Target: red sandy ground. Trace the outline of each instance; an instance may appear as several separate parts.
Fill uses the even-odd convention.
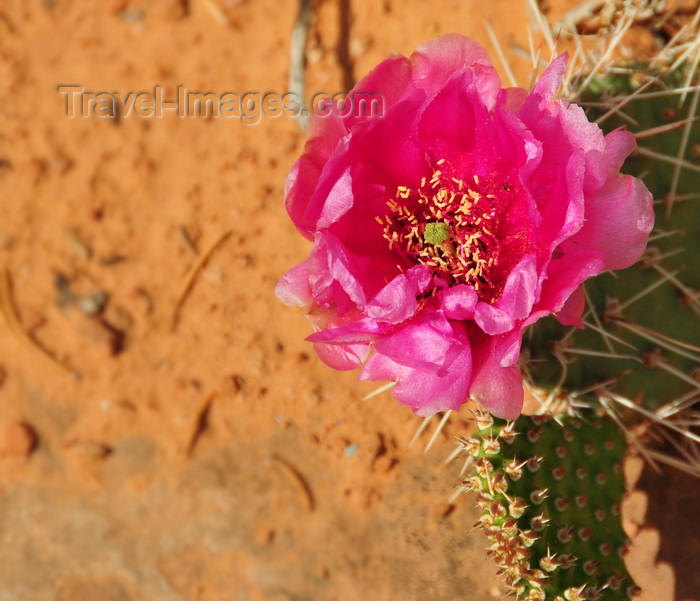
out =
[[[141,91],[158,84],[171,99],[178,84],[197,91],[287,91],[290,36],[297,3],[268,0],[109,0],[93,3],[76,0],[4,0],[0,5],[0,264],[11,282],[10,296],[22,329],[37,343],[31,346],[7,320],[0,320],[0,601],[182,601],[307,600],[438,601],[499,599],[503,589],[484,553],[485,538],[470,529],[478,516],[469,497],[448,505],[460,466],[441,466],[453,447],[451,435],[466,432],[466,416],[452,417],[429,454],[423,455],[430,428],[413,448],[406,448],[420,421],[386,395],[361,401],[374,387],[321,365],[304,339],[310,328],[300,312],[283,307],[271,292],[278,277],[309,251],[286,217],[282,202],[285,175],[302,148],[305,139],[294,120],[280,116],[249,127],[234,119],[176,118],[67,119],[58,84],[77,84],[90,91]],[[492,50],[483,22],[488,20],[503,45],[527,46],[525,1],[316,1],[309,44],[308,90],[335,93],[392,52],[409,53],[422,41],[453,30],[472,36]],[[667,601],[698,595],[697,532],[678,522],[697,501],[698,487],[673,472],[661,484],[645,471],[642,480],[651,488],[669,485],[663,505],[652,499],[647,519],[643,491],[628,502],[627,527],[637,534],[631,556],[631,571],[647,589],[644,600]],[[61,274],[75,296],[101,290],[108,300],[99,317],[86,317],[74,303],[60,303],[56,279]],[[210,256],[175,315],[180,288],[198,257],[229,231]],[[512,55],[515,76],[527,86],[529,64]],[[549,2],[560,14],[571,2]]]

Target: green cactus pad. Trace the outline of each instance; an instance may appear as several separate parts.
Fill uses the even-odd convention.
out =
[[[460,441],[474,468],[472,475],[462,482],[463,489],[474,490],[483,513],[477,525],[484,528],[491,543],[489,552],[498,563],[506,583],[519,599],[545,601],[576,601],[584,599],[600,599],[604,601],[626,601],[639,593],[622,562],[628,541],[622,529],[619,513],[624,490],[622,464],[627,444],[614,421],[591,413],[575,417],[562,416],[557,420],[542,416],[522,416],[515,422],[508,423],[483,415],[479,416],[477,432],[471,437]]]
[[[603,115],[621,98],[628,98],[618,113],[603,119],[601,125],[606,132],[625,124],[632,131],[653,134],[639,138],[639,151],[625,164],[624,171],[641,177],[656,199],[656,224],[645,255],[640,262],[626,270],[604,274],[585,284],[588,312],[584,317],[587,328],[578,330],[561,326],[553,318],[540,322],[526,333],[525,346],[529,359],[524,367],[533,385],[550,393],[562,391],[594,400],[603,396],[633,402],[653,411],[666,404],[669,410],[692,405],[700,394],[700,121],[692,121],[698,114],[697,98],[691,91],[681,104],[681,94],[668,92],[683,86],[684,72],[678,71],[639,90],[652,77],[637,67],[624,74],[598,75],[579,101],[589,105],[589,118],[594,119]],[[679,122],[681,126],[659,133],[657,128]],[[628,99],[637,90],[640,96]]]

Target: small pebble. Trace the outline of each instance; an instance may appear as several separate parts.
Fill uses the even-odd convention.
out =
[[[307,51],[307,62],[312,65],[320,62],[323,57],[324,52],[321,47],[316,46],[311,48]]]
[[[221,266],[216,265],[202,270],[202,278],[211,284],[220,285],[223,280],[223,271]]]
[[[107,296],[102,290],[96,290],[80,297],[77,301],[77,306],[82,313],[88,316],[95,316],[100,314],[103,310],[107,301]]]
[[[26,458],[33,452],[36,447],[38,442],[38,438],[34,430],[26,423],[13,421],[0,426],[0,457],[17,458]]]
[[[14,238],[12,235],[5,233],[0,233],[0,249],[9,249],[14,242]]]
[[[82,315],[76,315],[74,322],[74,330],[76,334],[81,340],[98,348],[108,355],[114,355],[121,351],[122,343],[122,334],[100,319],[96,319]]]
[[[365,54],[370,45],[370,39],[362,37],[361,38],[355,37],[351,37],[349,44],[349,53],[351,58],[356,59],[360,57]]]
[[[255,536],[257,542],[261,544],[268,545],[274,542],[275,534],[276,534],[274,529],[267,526],[262,526],[257,529]]]
[[[90,258],[91,252],[89,248],[76,231],[69,228],[64,228],[63,235],[64,241],[72,252],[82,259],[86,260]]]
[[[124,10],[119,13],[119,17],[123,20],[127,22],[139,22],[143,20],[145,15],[144,11],[138,10]]]
[[[385,474],[391,471],[395,466],[399,462],[394,458],[392,458],[386,455],[382,455],[376,459],[373,465],[373,471],[381,474]]]

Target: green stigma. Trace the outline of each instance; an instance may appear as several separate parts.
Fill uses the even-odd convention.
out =
[[[423,236],[426,243],[432,244],[438,246],[442,244],[448,240],[450,236],[450,232],[446,223],[442,222],[434,222],[426,224]]]

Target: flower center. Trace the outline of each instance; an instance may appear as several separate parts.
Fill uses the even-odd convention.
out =
[[[389,243],[390,248],[397,250],[411,263],[423,264],[449,285],[470,284],[484,298],[494,302],[500,294],[499,287],[492,276],[499,261],[499,242],[495,234],[498,229],[496,196],[491,193],[492,186],[484,184],[476,174],[469,183],[449,173],[444,159],[440,159],[429,181],[423,177],[420,187],[413,189],[403,186],[398,187],[394,197],[387,201],[390,213],[383,218],[377,217],[377,221],[383,226],[383,236]]]

